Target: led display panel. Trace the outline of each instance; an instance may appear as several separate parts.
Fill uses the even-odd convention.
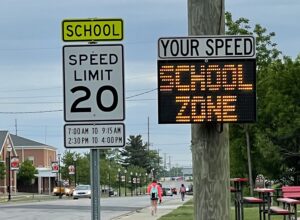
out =
[[[256,59],[251,59],[219,60],[158,60],[158,100],[159,124],[187,123],[204,123],[208,122],[229,123],[243,123],[256,121]]]

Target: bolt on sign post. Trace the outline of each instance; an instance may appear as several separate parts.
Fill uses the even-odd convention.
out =
[[[92,208],[91,215],[91,220],[100,220],[100,167],[99,150],[114,147],[125,147],[125,125],[121,122],[125,120],[124,74],[124,50],[122,44],[94,44],[99,41],[118,41],[123,40],[123,23],[122,19],[103,19],[94,18],[90,19],[67,19],[62,21],[62,41],[69,42],[85,41],[91,43],[84,45],[65,45],[63,48],[63,74],[64,96],[64,120],[69,123],[64,125],[64,143],[66,148],[90,148],[90,155],[91,157],[90,166],[92,194],[91,203]]]
[[[224,0],[188,0],[188,22],[189,36],[183,37],[163,37],[158,40],[158,59],[157,63],[158,71],[158,123],[163,124],[191,124],[192,144],[194,195],[194,219],[201,220],[226,220],[230,219],[229,164],[229,136],[228,123],[247,123],[256,121],[256,65],[255,40],[253,36],[231,36],[223,35],[225,30],[224,13]]]

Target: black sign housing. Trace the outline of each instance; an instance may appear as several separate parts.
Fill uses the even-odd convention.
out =
[[[213,122],[220,123],[243,123],[256,121],[256,59],[233,59],[195,60],[158,60],[158,119],[160,124],[185,123],[209,123]]]

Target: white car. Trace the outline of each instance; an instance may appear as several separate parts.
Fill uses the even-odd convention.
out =
[[[163,189],[163,195],[168,196],[173,196],[173,193],[171,188],[165,187]]]
[[[91,186],[89,185],[78,185],[73,192],[73,199],[84,198],[91,198]]]

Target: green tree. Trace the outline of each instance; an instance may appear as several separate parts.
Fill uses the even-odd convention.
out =
[[[118,169],[123,169],[121,165],[115,159],[113,155],[111,154],[105,154],[106,158],[101,158],[100,161],[100,174],[101,176],[100,181],[101,185],[106,186],[116,186],[118,179],[117,180],[118,173]]]
[[[76,165],[77,171],[76,176],[77,174],[77,183],[84,184],[90,184],[90,154],[86,152],[78,157],[77,160]]]
[[[244,18],[233,21],[230,13],[226,13],[227,34],[252,34],[256,37],[257,55],[257,92],[258,102],[257,111],[258,119],[257,123],[248,126],[251,146],[251,152],[254,177],[260,172],[269,178],[274,179],[288,179],[296,183],[297,179],[300,173],[299,131],[300,127],[299,102],[299,76],[299,57],[294,61],[287,57],[280,58],[281,52],[277,49],[277,45],[272,40],[276,33],[267,33],[266,29],[257,24],[253,29],[249,24],[249,20]],[[247,176],[247,158],[245,133],[243,125],[236,124],[230,126],[230,140],[231,176]]]
[[[148,176],[149,173],[144,169],[143,168],[131,165],[127,167],[127,171],[126,176],[127,182],[131,182],[131,178],[140,178],[141,183],[142,186],[147,185],[149,181]],[[127,187],[133,190],[136,185],[133,184],[135,183],[129,183],[131,184],[127,184]],[[138,188],[140,185],[140,184],[138,184]],[[124,174],[123,170],[122,173],[123,174]]]
[[[148,150],[147,144],[143,142],[142,137],[141,135],[133,136],[135,135],[130,135],[127,141],[125,148],[124,148],[120,150],[120,155],[117,156],[118,160],[122,165],[125,169],[129,166],[133,166],[138,167],[143,169],[148,173],[154,172],[156,178],[157,177],[158,178],[163,171],[162,167],[160,165],[162,161],[162,158],[161,158],[156,150]]]
[[[135,135],[130,135],[127,141],[125,148],[121,150],[121,153],[123,166],[128,167],[126,166],[132,165],[134,166],[147,168],[149,165],[148,154],[147,145],[143,143],[142,137],[141,135],[133,136]]]
[[[225,13],[226,35],[251,35],[255,36],[256,40],[256,48],[257,64],[258,70],[266,67],[275,60],[278,60],[281,53],[277,48],[277,44],[272,41],[272,39],[276,34],[273,32],[267,33],[267,29],[258,24],[257,23],[253,29],[250,24],[249,19],[244,18],[240,18],[234,21],[232,17],[231,13],[227,12]],[[259,76],[264,74],[261,71],[258,75]]]
[[[68,181],[70,185],[75,182],[75,175],[72,174],[71,176],[69,173],[69,166],[71,165],[75,165],[74,162],[74,157],[76,160],[76,164],[79,157],[80,159],[80,154],[73,152],[69,151],[71,150],[66,150],[63,155],[61,161],[61,173],[62,179],[67,180],[69,180]],[[79,165],[78,167],[77,165],[76,169],[80,169]]]
[[[261,121],[259,123],[257,135],[263,141],[257,142],[257,146],[262,150],[262,155],[266,158],[272,157],[272,164],[269,164],[270,170],[274,172],[274,166],[281,171],[272,175],[275,177],[287,180],[289,184],[300,184],[300,145],[299,147],[300,139],[300,90],[299,86],[300,80],[299,76],[300,70],[300,57],[298,56],[294,61],[290,58],[286,57],[279,61],[273,62],[268,68],[264,70],[266,75],[268,75],[268,80],[263,81],[261,84],[262,87],[267,88],[262,100],[261,101],[263,107],[260,112]],[[267,143],[267,147],[277,153],[270,155],[264,150],[265,145],[263,143]]]
[[[109,180],[110,176],[109,178],[111,168],[109,162],[109,160],[105,158],[101,158],[100,161],[100,184],[103,185],[109,185]]]
[[[32,181],[35,177],[35,173],[36,174],[38,173],[35,167],[33,166],[32,161],[26,160],[20,165],[19,172],[17,174],[17,179],[25,185],[31,185]]]
[[[149,166],[148,165],[147,170],[150,174],[152,169],[154,171],[152,171],[154,175],[157,179],[163,176],[164,174],[164,170],[162,165],[161,167],[161,165],[163,161],[161,156],[160,158],[158,151],[154,150],[149,150],[148,154]]]
[[[260,116],[260,112],[262,108],[260,100],[261,100],[266,88],[261,88],[261,82],[265,81],[268,76],[264,73],[264,69],[267,69],[270,63],[279,59],[280,51],[276,48],[276,44],[272,42],[272,37],[274,37],[276,33],[267,33],[267,30],[258,24],[257,23],[253,29],[249,23],[249,20],[245,18],[240,18],[234,21],[231,14],[228,12],[225,13],[226,23],[226,34],[231,35],[247,35],[245,34],[254,35],[256,38],[257,70],[257,81],[258,109],[257,107],[258,113],[256,113]],[[230,127],[230,158],[231,176],[248,176],[247,159],[247,147],[245,132],[245,126],[238,124],[232,124]],[[258,170],[255,168],[262,167],[256,163],[260,163],[262,158],[256,145],[257,123],[246,126],[250,139],[250,151],[252,158],[253,174],[255,174],[251,176],[255,177],[257,173],[262,172],[262,170]],[[258,119],[260,120],[259,116]]]
[[[90,156],[89,152],[86,152],[82,154],[71,152],[69,151],[65,151],[62,157],[61,164],[61,171],[62,179],[67,180],[70,182],[74,181],[74,175],[70,175],[68,169],[69,165],[74,165],[74,156],[76,159],[76,174],[77,184],[90,184]]]

